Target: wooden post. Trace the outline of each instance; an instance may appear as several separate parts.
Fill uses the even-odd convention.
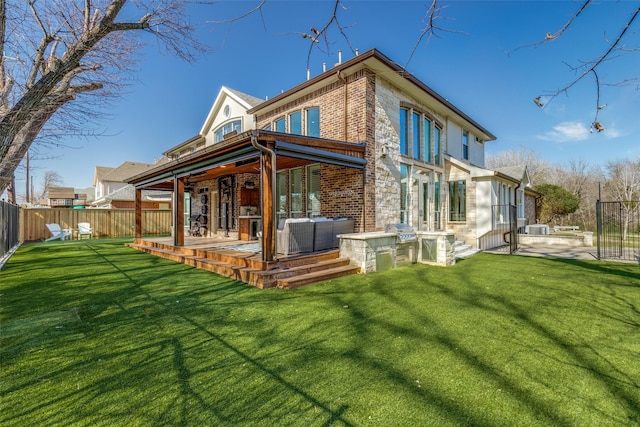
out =
[[[180,178],[174,177],[174,188],[175,202],[173,208],[173,235],[174,246],[184,246],[184,197],[185,177]]]
[[[135,238],[138,239],[142,238],[142,189],[138,188],[135,188],[135,199],[134,203],[135,213]]]
[[[273,169],[272,155],[262,151],[260,158],[261,164],[261,184],[262,206],[262,255],[262,260],[266,262],[274,260],[276,252],[276,235],[274,229],[275,220],[274,213],[274,206],[273,202],[274,198],[275,184],[273,177],[274,170]]]

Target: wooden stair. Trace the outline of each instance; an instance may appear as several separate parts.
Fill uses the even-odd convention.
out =
[[[137,238],[133,243],[127,245],[133,248],[157,256],[175,261],[231,278],[261,288],[277,287],[287,289],[291,289],[314,283],[361,272],[359,267],[351,265],[349,259],[339,257],[339,251],[335,250],[312,254],[307,254],[282,258],[272,262],[264,262],[258,254],[219,248],[203,248],[175,247],[171,245]]]

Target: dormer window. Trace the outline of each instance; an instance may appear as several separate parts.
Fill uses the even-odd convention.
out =
[[[238,133],[242,132],[242,125],[241,120],[236,120],[227,123],[223,125],[214,131],[215,143],[220,142],[224,140],[224,135],[231,132],[235,131]]]

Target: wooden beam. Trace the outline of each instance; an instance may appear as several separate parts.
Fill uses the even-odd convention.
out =
[[[275,226],[274,206],[273,202],[275,189],[275,183],[273,178],[274,170],[272,155],[262,151],[261,158],[261,170],[262,222],[263,220],[262,229],[262,260],[266,262],[274,260],[276,255],[276,237]]]
[[[138,239],[142,238],[142,189],[138,188],[135,188],[135,197],[134,201],[135,217],[135,238]]]
[[[173,234],[174,246],[184,246],[184,190],[186,177],[178,178],[174,176],[174,192],[175,202],[173,208]]]

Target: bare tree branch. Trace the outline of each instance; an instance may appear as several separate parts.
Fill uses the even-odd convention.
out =
[[[548,32],[543,40],[527,45],[518,47],[507,53],[509,54],[521,49],[526,48],[537,47],[554,40],[562,36],[571,25],[578,17],[592,2],[592,0],[586,0],[582,5],[567,22],[563,25],[561,29],[552,34],[553,33]]]
[[[143,46],[134,36],[142,31],[156,36],[170,52],[188,61],[205,48],[193,37],[194,29],[185,15],[187,0],[76,0],[54,1],[29,0],[15,3],[7,10],[4,0],[0,0],[0,30],[4,50],[0,65],[0,192],[5,188],[19,162],[36,139],[54,144],[63,135],[86,133],[86,126],[105,114],[99,109],[122,92],[129,72],[137,61],[136,52]],[[121,17],[125,5],[129,5],[125,13],[129,17],[138,15],[133,20]],[[7,64],[9,55],[18,59]]]
[[[422,43],[426,36],[428,43],[433,36],[438,37],[437,31],[450,33],[467,34],[460,31],[447,29],[436,25],[436,22],[440,20],[452,20],[445,17],[440,13],[447,7],[438,5],[438,0],[432,0],[431,4],[427,9],[423,22],[425,26],[421,31],[420,35],[413,48],[405,64],[404,68],[407,69],[417,49]]]

